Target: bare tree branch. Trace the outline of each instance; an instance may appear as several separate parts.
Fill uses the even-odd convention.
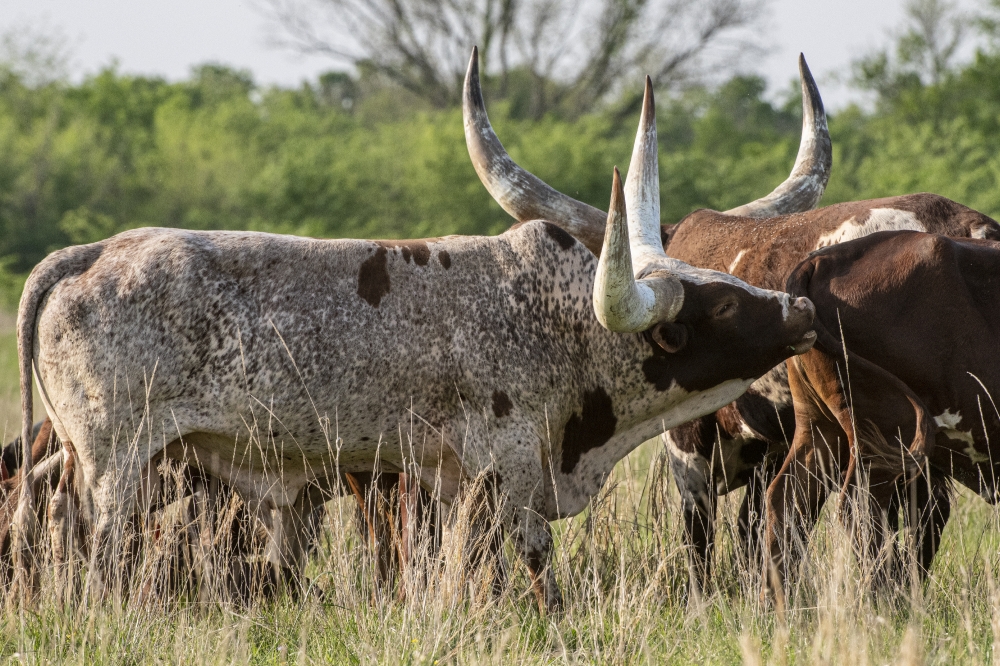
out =
[[[748,39],[738,34],[761,19],[765,0],[465,0],[261,0],[281,35],[281,44],[302,52],[325,54],[346,65],[364,66],[440,107],[458,103],[467,54],[475,43],[481,47],[483,78],[498,75],[502,78],[501,90],[506,93],[509,73],[523,69],[533,83],[531,115],[541,115],[557,107],[569,115],[590,111],[630,87],[640,89],[633,78],[648,72],[662,89],[702,76],[710,65],[732,68],[732,62],[714,56],[747,47]],[[625,107],[635,105],[630,95]]]

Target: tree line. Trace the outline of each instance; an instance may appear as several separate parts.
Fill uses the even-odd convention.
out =
[[[11,66],[0,69],[0,295],[8,308],[16,303],[25,274],[47,253],[70,244],[91,242],[140,225],[197,229],[245,229],[328,237],[401,237],[500,233],[512,222],[481,187],[465,150],[461,112],[455,105],[439,105],[373,71],[332,72],[297,88],[261,88],[248,73],[217,65],[203,65],[182,82],[124,74],[111,67],[76,83],[39,79]],[[846,107],[829,118],[834,147],[833,177],[822,204],[923,191],[945,195],[997,218],[1000,213],[1000,47],[984,40],[972,59],[955,65],[950,56],[915,47],[912,29],[892,46],[857,63],[851,76],[875,99],[871,105]],[[767,193],[788,174],[798,148],[801,103],[793,85],[780,103],[766,96],[762,78],[736,74],[720,84],[702,82],[672,89],[658,98],[663,222],[675,222],[697,207],[728,209]],[[487,101],[495,128],[514,159],[560,190],[598,207],[607,207],[612,166],[627,163],[635,130],[635,114],[623,114],[617,97],[583,114],[552,109],[539,117],[530,103],[531,84],[499,71],[486,79]]]

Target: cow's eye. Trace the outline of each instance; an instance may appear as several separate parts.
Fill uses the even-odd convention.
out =
[[[736,302],[729,301],[718,306],[713,314],[713,316],[717,318],[725,316],[730,315],[735,312],[736,306]]]

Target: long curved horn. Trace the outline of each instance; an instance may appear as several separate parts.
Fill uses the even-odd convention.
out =
[[[465,79],[463,94],[464,129],[469,154],[475,169],[485,187],[506,212],[519,221],[542,219],[553,220],[596,254],[602,247],[606,213],[555,190],[514,162],[502,146],[491,125],[486,112],[479,79],[478,49],[474,46]]]
[[[801,52],[799,61],[800,77],[803,101],[803,121],[801,141],[796,161],[789,177],[767,196],[724,212],[729,215],[762,218],[810,210],[819,203],[830,177],[832,162],[832,147],[822,100],[814,79]]]
[[[632,257],[637,275],[649,266],[666,257],[662,244],[660,229],[660,208],[658,162],[658,147],[654,98],[651,78],[646,75],[642,111],[625,184],[626,205]]]
[[[610,331],[632,333],[644,331],[657,322],[674,321],[683,304],[684,292],[680,280],[663,266],[668,261],[660,245],[658,257],[652,255],[645,227],[651,210],[658,211],[658,177],[655,153],[656,147],[655,120],[650,86],[647,79],[647,95],[629,173],[629,180],[623,189],[618,168],[614,169],[612,195],[602,250],[599,257],[593,295],[595,313],[600,323]],[[654,269],[637,281],[633,268],[633,257],[637,260],[638,270]],[[648,186],[651,181],[657,184],[651,191]],[[649,159],[650,145],[655,154]],[[631,244],[630,239],[636,239],[638,246]]]
[[[606,232],[595,278],[593,297],[595,314],[599,322],[611,332],[636,332],[646,330],[651,324],[651,313],[655,306],[655,294],[649,285],[635,280],[633,273],[625,197],[618,169],[615,166],[610,210],[607,217]]]

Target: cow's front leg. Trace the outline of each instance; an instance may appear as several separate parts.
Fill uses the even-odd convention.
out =
[[[694,448],[692,440],[700,434],[699,420],[681,426],[662,435],[673,477],[680,496],[684,531],[684,544],[687,548],[692,590],[698,592],[704,590],[708,580],[715,534],[716,494],[713,485],[711,463]]]
[[[536,510],[529,506],[514,506],[513,525],[511,531],[516,551],[527,567],[540,613],[559,612],[563,605],[563,599],[552,570],[551,559],[553,542],[549,523],[540,516]]]
[[[562,607],[562,597],[552,570],[551,559],[553,543],[550,526],[545,517],[546,511],[541,461],[536,457],[526,465],[524,460],[518,465],[500,468],[501,487],[506,496],[504,504],[505,522],[514,542],[516,551],[527,566],[540,612],[558,612]]]
[[[752,580],[758,580],[760,576],[762,557],[762,540],[764,529],[764,522],[766,490],[777,473],[779,460],[767,460],[754,470],[748,482],[738,518],[737,528],[737,557],[742,559],[742,565]]]

